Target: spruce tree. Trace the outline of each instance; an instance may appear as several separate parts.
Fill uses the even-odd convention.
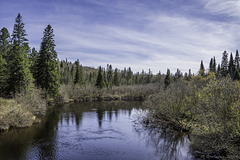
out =
[[[113,74],[112,65],[109,65],[108,69],[107,70],[107,79],[109,88],[112,88],[113,82]]]
[[[28,45],[28,41],[26,37],[25,36],[27,35],[25,30],[24,27],[24,23],[22,22],[22,18],[20,14],[18,14],[14,27],[13,33],[12,36],[12,44],[11,51],[10,51],[8,64],[9,68],[8,88],[8,92],[14,94],[18,92],[25,92],[31,91],[31,90],[33,86],[33,80],[32,75],[29,68],[29,62],[27,56],[28,55],[30,50]]]
[[[213,70],[213,58],[211,58],[209,65],[209,71],[212,72],[213,72],[214,68]]]
[[[106,85],[105,85],[103,72],[101,66],[100,66],[98,70],[98,74],[95,86],[99,88],[100,89],[104,88]]]
[[[119,86],[120,84],[119,75],[118,74],[118,70],[119,69],[115,68],[114,75],[113,82],[115,86]]]
[[[239,71],[240,67],[240,59],[239,55],[238,50],[236,50],[235,61],[234,62],[237,70],[238,69]]]
[[[171,81],[170,69],[167,69],[167,73],[164,81],[165,87],[165,89],[170,85]]]
[[[213,72],[216,73],[216,62],[215,55],[213,59],[213,64],[212,69],[213,67]]]
[[[56,97],[60,95],[59,90],[60,85],[58,61],[57,60],[57,53],[55,49],[54,35],[53,32],[51,25],[48,25],[45,29],[43,35],[42,41],[39,53],[39,57],[38,57],[36,66],[37,70],[37,74],[36,72],[35,77],[37,84],[37,85],[46,90],[51,97]]]
[[[1,54],[0,55],[0,94],[1,98],[3,96],[5,96],[5,92],[7,87],[7,67],[5,59],[3,58]]]
[[[203,61],[201,61],[199,73],[199,75],[204,76],[205,76],[205,70],[204,66]]]
[[[230,75],[230,76],[233,80],[234,77],[235,67],[232,54],[231,52],[230,57],[229,64],[228,71]]]
[[[224,51],[222,56],[221,69],[221,76],[226,77],[228,73],[228,53],[225,51]]]
[[[3,27],[0,32],[0,53],[5,60],[9,60],[7,58],[9,54],[10,48],[10,44],[11,40],[10,39],[10,35],[7,29],[8,28]]]

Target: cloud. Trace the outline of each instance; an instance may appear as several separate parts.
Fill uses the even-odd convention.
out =
[[[190,69],[196,73],[199,68],[200,61],[204,60],[206,68],[211,57],[215,56],[220,63],[222,51],[226,50],[229,52],[234,51],[240,43],[238,34],[239,22],[233,18],[230,24],[226,17],[220,18],[218,16],[223,15],[239,17],[238,7],[240,1],[224,1],[216,0],[208,1],[204,0],[192,3],[185,1],[181,3],[177,0],[169,2],[164,0],[158,1],[128,1],[90,0],[72,1],[51,1],[48,6],[44,3],[36,2],[29,3],[24,12],[25,17],[23,17],[30,42],[30,46],[39,49],[44,28],[50,23],[54,29],[56,48],[60,59],[68,59],[74,61],[78,58],[83,65],[98,67],[98,66],[105,66],[109,63],[118,68],[131,67],[134,72],[143,70],[147,71],[150,67],[156,74],[160,69],[163,74],[169,68],[174,73],[178,67],[181,71],[186,72]],[[14,4],[15,9],[23,7],[21,3]],[[36,4],[40,7],[35,11]],[[5,9],[6,16],[9,12]],[[201,9],[197,10],[198,7],[202,7]]]

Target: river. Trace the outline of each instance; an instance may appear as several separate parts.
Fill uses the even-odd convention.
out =
[[[172,159],[180,159],[187,160],[194,159],[189,148],[189,141],[187,136],[172,134],[164,132],[159,129],[155,129],[142,126],[138,122],[138,120],[144,112],[141,102],[99,102],[72,104],[67,104],[61,107],[55,107],[49,110],[48,115],[44,118],[42,123],[33,125],[32,127],[22,129],[12,130],[6,133],[0,133],[0,159],[29,160],[35,159],[68,160],[156,160],[161,159],[165,160]]]

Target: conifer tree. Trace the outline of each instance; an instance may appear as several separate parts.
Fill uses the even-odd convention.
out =
[[[120,84],[119,76],[118,73],[118,69],[116,68],[115,67],[114,76],[113,82],[115,86],[119,86]]]
[[[98,72],[98,74],[95,86],[99,88],[100,89],[104,88],[106,85],[105,85],[103,72],[101,67],[100,65]]]
[[[79,60],[78,58],[76,62],[75,60],[76,71],[75,74],[74,83],[75,85],[80,83],[80,69],[79,64]]]
[[[224,51],[222,56],[221,69],[221,76],[226,77],[228,73],[228,53],[225,51]]]
[[[37,85],[46,90],[51,97],[56,97],[60,95],[59,90],[60,85],[59,70],[57,58],[57,53],[55,49],[54,35],[53,32],[51,25],[48,25],[45,29],[43,35],[42,41],[39,53],[39,57],[38,57],[36,66],[37,70],[37,74],[36,72],[35,77],[37,84]]]
[[[228,71],[230,75],[230,76],[233,80],[234,77],[235,67],[232,54],[231,52],[230,57],[229,64]]]
[[[112,88],[113,80],[113,74],[112,65],[109,65],[107,72],[107,79],[109,88]]]
[[[239,55],[238,50],[236,50],[235,61],[234,62],[237,70],[238,69],[239,71],[240,67],[240,59]]]
[[[132,73],[130,66],[127,71],[127,75],[126,80],[127,78],[127,83],[128,85],[132,84],[132,80],[133,72]]]
[[[213,67],[213,72],[216,73],[216,62],[215,55],[213,59],[213,64],[212,69]]]
[[[7,68],[5,59],[3,58],[1,54],[0,55],[0,96],[5,96],[5,92],[7,87]]]
[[[213,58],[211,58],[209,65],[209,71],[212,72],[213,72],[214,68],[213,70]]]
[[[204,76],[205,76],[205,70],[204,66],[203,61],[201,61],[199,73],[199,75]]]
[[[3,58],[7,61],[8,59],[7,58],[9,54],[10,48],[10,44],[11,40],[10,39],[10,35],[7,29],[8,28],[3,27],[0,32],[0,54],[2,55],[2,59]]]
[[[167,73],[164,81],[165,87],[166,88],[170,85],[171,81],[170,69],[167,69]]]
[[[26,37],[25,36],[27,35],[25,30],[24,28],[24,24],[22,21],[22,17],[19,13],[18,15],[14,26],[14,28],[12,36],[12,45],[11,50],[9,55],[9,59],[8,63],[9,67],[8,90],[8,92],[14,94],[18,92],[26,92],[30,91],[33,87],[33,80],[32,75],[29,68],[29,62],[27,56],[28,55],[30,50],[28,45],[28,41]]]
[[[30,66],[30,70],[33,75],[35,75],[37,71],[36,66],[38,56],[39,56],[37,51],[33,46],[31,54],[29,56]]]

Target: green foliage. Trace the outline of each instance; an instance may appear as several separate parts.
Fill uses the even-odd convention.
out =
[[[221,72],[221,76],[226,77],[228,74],[228,53],[225,51],[224,50],[222,57],[221,67],[221,71],[219,72]]]
[[[167,74],[164,81],[165,87],[166,88],[170,85],[171,81],[170,69],[167,69]]]
[[[8,77],[7,72],[7,68],[5,59],[3,59],[1,53],[0,56],[0,96],[4,96],[5,94],[5,90],[7,87],[7,75]]]
[[[57,52],[55,51],[54,36],[52,27],[49,24],[45,29],[43,34],[44,34],[41,45],[39,53],[39,56],[37,60],[36,67],[37,71],[34,76],[36,80],[37,85],[46,90],[51,97],[56,97],[60,95],[59,88],[60,87],[59,80],[59,72],[57,58]]]
[[[20,14],[18,14],[14,28],[12,36],[12,40],[13,42],[11,50],[9,56],[8,66],[9,66],[8,90],[8,92],[14,94],[18,92],[27,92],[32,90],[33,86],[33,79],[29,69],[29,64],[27,56],[29,52],[28,40],[25,38],[26,34],[26,32],[24,29],[24,23],[22,22],[22,18]]]
[[[10,49],[11,45],[10,47],[10,35],[7,29],[8,28],[3,27],[0,32],[0,53],[5,60],[7,60]]]
[[[119,76],[118,73],[118,69],[116,67],[114,73],[114,78],[113,82],[115,86],[120,86]]]
[[[104,88],[105,87],[106,87],[104,80],[104,77],[103,72],[101,67],[100,65],[98,72],[98,74],[95,86],[99,88],[100,89]]]
[[[205,76],[205,68],[203,62],[204,61],[201,61],[199,73],[199,75],[204,76]]]

